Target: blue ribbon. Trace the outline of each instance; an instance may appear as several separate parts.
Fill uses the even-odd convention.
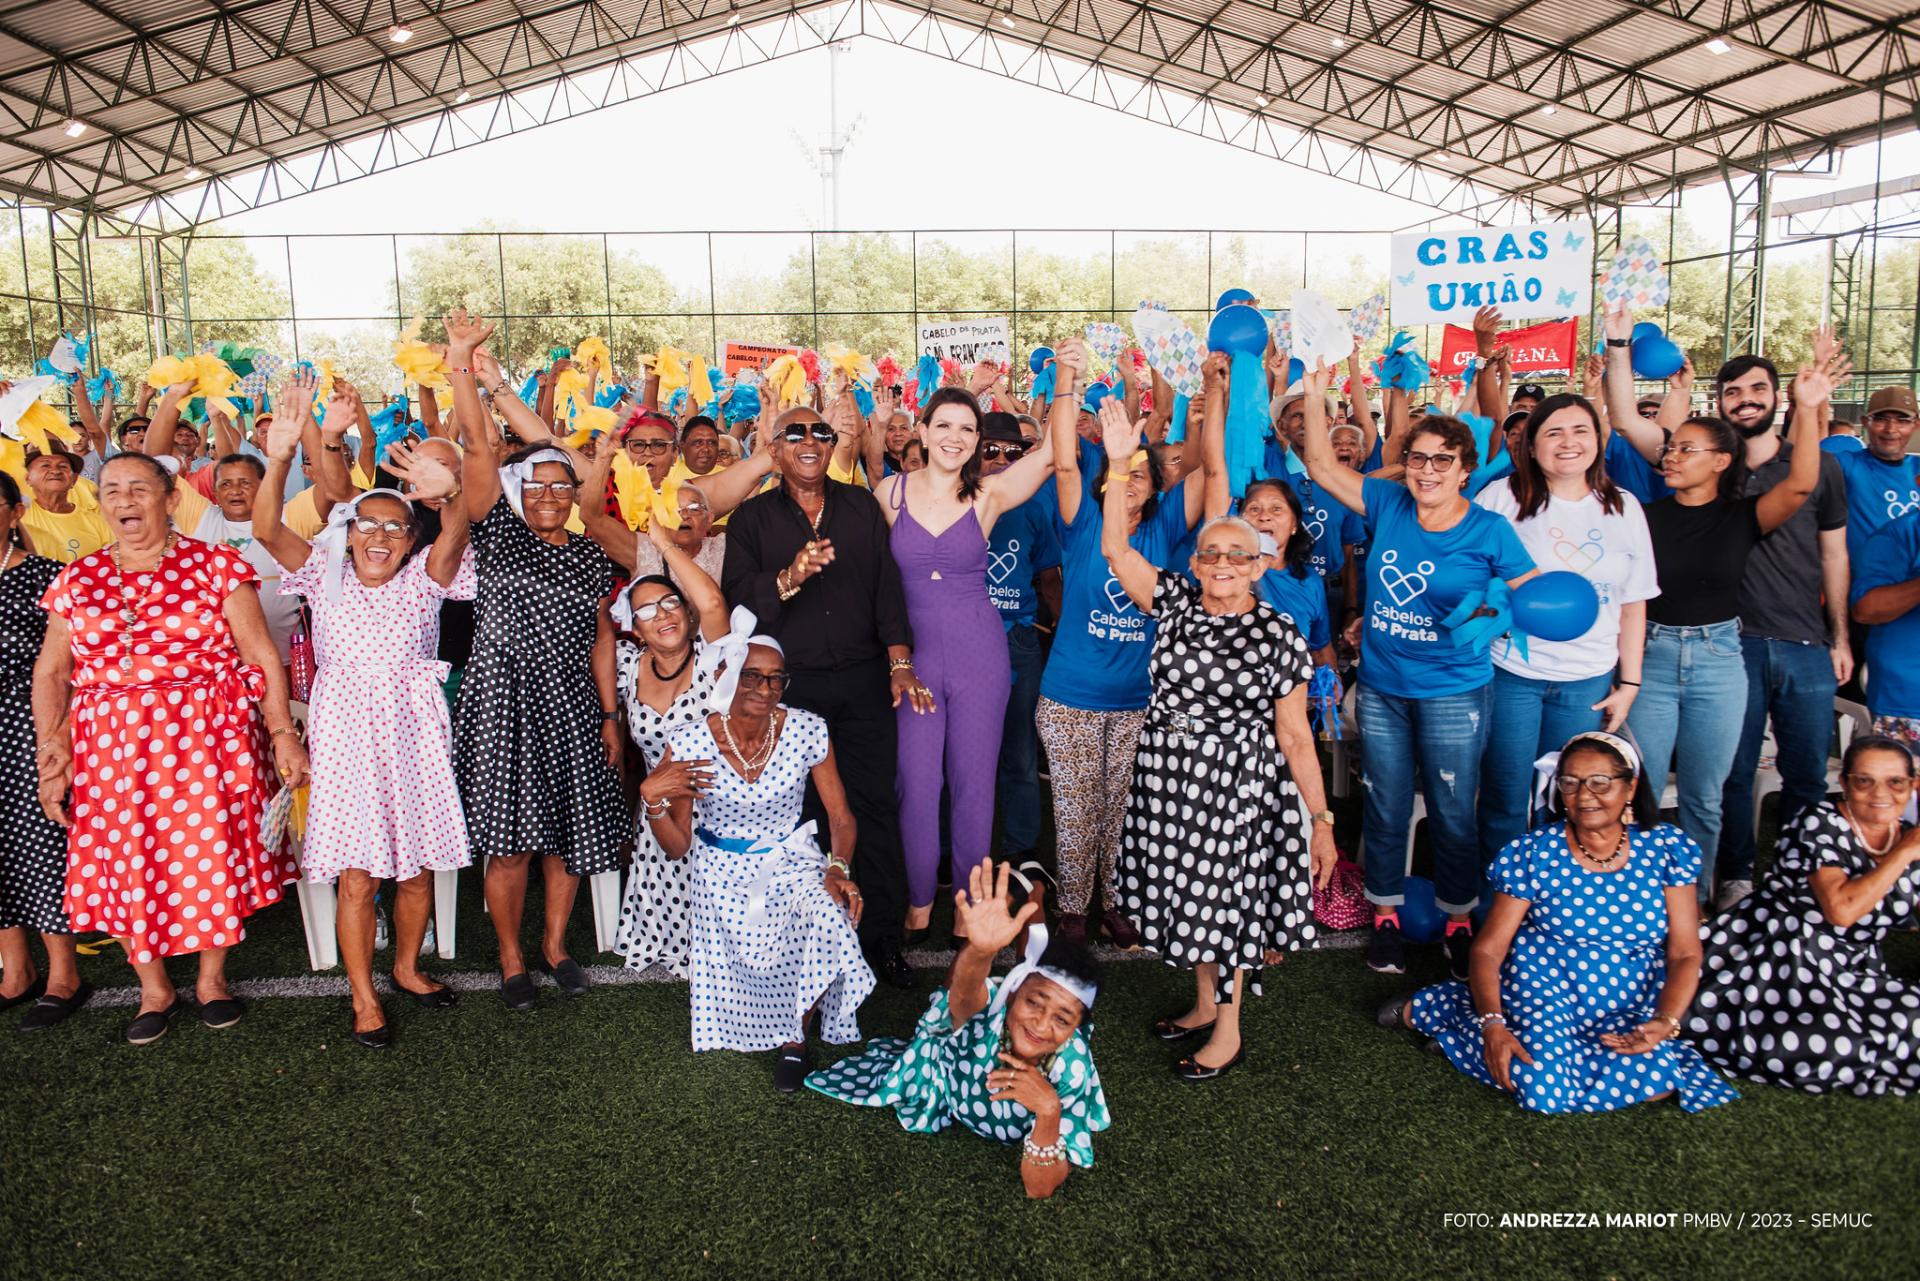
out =
[[[521,388],[519,394],[520,399],[527,405],[532,406],[537,402],[539,370],[528,376]]]
[[[1375,369],[1382,387],[1413,391],[1425,385],[1430,371],[1412,336],[1403,331],[1397,331],[1383,356],[1376,362]]]
[[[1332,666],[1322,665],[1316,667],[1309,682],[1307,695],[1311,721],[1316,732],[1338,742],[1343,736],[1337,709],[1344,691],[1336,670]]]
[[[92,400],[99,401],[103,396],[107,388],[111,387],[117,400],[120,389],[117,379],[109,368],[103,366],[86,384],[87,393]]]
[[[1231,493],[1236,499],[1243,497],[1248,484],[1263,474],[1267,440],[1273,435],[1268,388],[1262,357],[1259,353],[1237,352],[1232,355],[1225,437],[1226,464]]]
[[[919,403],[924,406],[928,399],[941,385],[942,376],[939,362],[934,356],[927,354],[920,357],[916,365],[915,376]]]
[[[1181,394],[1175,394],[1173,401],[1172,416],[1165,438],[1168,443],[1181,443],[1185,441],[1191,397]]]
[[[401,442],[414,434],[415,423],[402,423],[398,421],[399,413],[410,407],[406,396],[400,396],[369,418],[375,431],[376,463],[383,463],[389,446]]]
[[[1460,421],[1469,427],[1474,437],[1478,456],[1482,464],[1493,462],[1491,451],[1494,431],[1494,421],[1489,417],[1472,413],[1462,412],[1456,415]]]
[[[1473,649],[1478,655],[1489,652],[1494,639],[1503,634],[1507,634],[1522,661],[1528,661],[1528,635],[1513,625],[1511,605],[1512,591],[1503,579],[1490,579],[1484,590],[1467,594],[1451,613],[1441,620],[1441,626],[1451,630],[1456,647]],[[1478,615],[1483,608],[1492,612],[1485,615]]]
[[[595,407],[612,408],[628,393],[626,385],[617,384],[602,389],[594,398]]]
[[[865,381],[855,381],[852,385],[852,392],[860,413],[864,417],[869,417],[875,412],[875,400],[871,389]]]
[[[1054,394],[1056,383],[1056,365],[1049,361],[1033,378],[1031,388],[1031,398],[1035,401],[1050,404]]]

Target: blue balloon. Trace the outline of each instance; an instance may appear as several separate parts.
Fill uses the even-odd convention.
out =
[[[1034,349],[1029,356],[1029,371],[1038,375],[1044,369],[1047,361],[1053,359],[1055,354],[1051,348],[1042,346]]]
[[[1584,635],[1593,627],[1599,613],[1599,597],[1591,582],[1579,574],[1564,570],[1540,574],[1524,583],[1513,592],[1511,606],[1513,625],[1533,637],[1554,642],[1572,641]]]
[[[1267,326],[1257,310],[1246,306],[1226,306],[1215,314],[1210,324],[1207,338],[1209,350],[1237,354],[1261,355],[1265,352],[1269,338]]]
[[[1678,372],[1684,364],[1684,354],[1677,344],[1662,334],[1634,342],[1631,347],[1631,364],[1633,372],[1637,377],[1650,380],[1664,380]]]
[[[1242,304],[1254,302],[1254,295],[1249,291],[1243,288],[1231,288],[1224,291],[1219,297],[1216,303],[1216,310],[1220,310],[1232,304]]]
[[[1439,942],[1443,935],[1448,916],[1438,908],[1434,883],[1428,878],[1408,875],[1403,880],[1404,901],[1397,910],[1403,936],[1410,941],[1423,944]]]
[[[1083,409],[1088,412],[1097,412],[1101,403],[1112,395],[1114,390],[1109,384],[1095,382],[1088,387],[1083,400]]]
[[[1299,382],[1306,372],[1304,362],[1298,357],[1290,358],[1287,378],[1289,387]]]
[[[1636,323],[1630,335],[1630,342],[1637,343],[1645,339],[1664,336],[1659,323],[1648,321]]]

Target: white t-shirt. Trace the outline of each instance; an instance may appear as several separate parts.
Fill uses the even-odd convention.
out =
[[[1523,522],[1509,483],[1504,478],[1482,490],[1473,502],[1508,518],[1542,573],[1570,569],[1591,581],[1600,599],[1598,619],[1585,635],[1571,642],[1553,642],[1529,636],[1525,661],[1506,637],[1497,638],[1492,649],[1493,662],[1504,671],[1531,679],[1551,681],[1585,680],[1614,670],[1617,665],[1621,606],[1659,596],[1653,552],[1644,512],[1634,496],[1621,490],[1622,511],[1608,515],[1595,495],[1571,501],[1552,496],[1536,516]]]
[[[279,592],[279,583],[284,571],[263,544],[252,536],[251,521],[237,522],[227,519],[218,506],[211,506],[202,517],[191,536],[203,542],[227,545],[241,554],[260,576],[259,597],[268,628],[283,662],[289,660],[291,635],[299,619],[300,602],[298,596],[282,596]]]

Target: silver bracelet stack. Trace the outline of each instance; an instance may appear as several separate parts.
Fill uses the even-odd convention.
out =
[[[1026,1158],[1038,1166],[1051,1166],[1059,1163],[1065,1159],[1065,1146],[1064,1139],[1057,1139],[1052,1145],[1038,1145],[1029,1136],[1023,1140],[1023,1151]]]

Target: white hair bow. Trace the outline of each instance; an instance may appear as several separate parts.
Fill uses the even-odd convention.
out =
[[[713,686],[708,701],[708,710],[724,715],[729,713],[749,647],[756,645],[766,646],[784,655],[784,649],[774,637],[753,632],[757,624],[757,616],[744,606],[735,606],[730,617],[730,630],[724,637],[704,644],[696,663],[696,671],[712,680]]]
[[[543,463],[559,463],[571,469],[572,461],[566,453],[558,449],[545,448],[520,461],[500,468],[499,472],[502,491],[513,511],[524,520],[522,489],[525,483],[531,479],[536,466]]]
[[[357,515],[360,504],[372,497],[389,497],[399,500],[411,511],[413,503],[406,495],[393,488],[378,488],[363,492],[347,503],[337,505],[330,511],[325,528],[313,539],[313,545],[324,553],[323,577],[329,602],[337,602],[340,598],[348,557],[348,528]]]
[[[1550,793],[1554,786],[1560,760],[1564,754],[1586,741],[1601,744],[1619,753],[1625,761],[1632,777],[1630,782],[1636,785],[1642,771],[1641,757],[1635,744],[1627,737],[1602,730],[1594,730],[1577,734],[1558,751],[1546,753],[1535,761],[1532,813],[1536,818],[1548,811]]]
[[[1028,926],[1027,943],[1022,961],[1009,972],[998,988],[989,1009],[990,1016],[997,1018],[1015,991],[1032,975],[1038,974],[1061,986],[1090,1010],[1097,995],[1096,987],[1056,967],[1040,965],[1040,961],[1050,940],[1048,929],[1042,921],[1036,920]]]

